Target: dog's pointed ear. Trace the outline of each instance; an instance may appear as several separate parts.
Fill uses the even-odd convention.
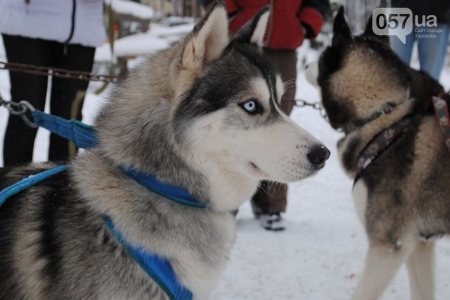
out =
[[[371,16],[368,21],[365,28],[363,35],[370,38],[375,39],[385,44],[389,45],[389,38],[387,34],[385,35],[377,35],[373,30],[373,20],[372,16]]]
[[[247,23],[240,29],[234,34],[233,39],[234,42],[239,42],[253,44],[261,48],[264,46],[264,39],[268,23],[270,12],[269,6],[265,6],[256,14],[254,18]]]
[[[348,41],[352,39],[351,31],[345,19],[344,11],[344,7],[342,5],[335,17],[333,25],[333,34],[332,45],[337,45],[342,43],[343,42],[347,43]]]
[[[373,21],[372,16],[371,16],[367,22],[366,25],[364,33],[364,35],[371,36],[371,35],[375,35],[374,31],[373,33],[372,19]]]
[[[228,29],[228,22],[226,9],[222,1],[216,1],[211,7],[205,15],[194,28],[190,35],[187,37],[182,54],[181,63],[185,68],[192,70],[201,70],[206,66],[219,57],[227,46],[229,42]]]

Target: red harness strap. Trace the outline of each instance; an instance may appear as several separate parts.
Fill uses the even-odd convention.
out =
[[[411,117],[405,117],[405,118],[392,125],[392,126],[379,132],[365,147],[360,153],[356,165],[354,184],[359,179],[364,171],[380,156],[392,145],[406,132],[409,130],[409,126],[411,122]]]
[[[446,133],[445,143],[450,155],[450,122],[449,111],[448,107],[450,102],[450,95],[448,94],[442,94],[437,97],[432,97],[433,104],[437,121],[443,132]]]

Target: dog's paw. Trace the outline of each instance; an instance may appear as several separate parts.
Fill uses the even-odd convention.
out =
[[[259,216],[259,220],[262,227],[267,230],[274,231],[281,231],[285,229],[286,225],[284,220],[280,213],[272,213],[268,214],[262,214]]]

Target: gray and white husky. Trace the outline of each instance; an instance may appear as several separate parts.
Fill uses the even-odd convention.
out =
[[[355,181],[353,188],[353,197],[358,214],[367,232],[369,245],[365,266],[353,297],[356,300],[374,300],[379,298],[403,262],[407,264],[413,300],[434,300],[433,273],[434,242],[432,238],[448,235],[450,231],[450,158],[445,145],[445,135],[440,129],[434,116],[431,97],[443,92],[442,87],[427,74],[413,70],[403,63],[390,48],[387,40],[373,33],[370,20],[363,35],[352,37],[342,9],[335,18],[332,44],[322,53],[318,64],[309,70],[318,70],[316,81],[321,90],[323,104],[332,126],[344,130],[345,135],[338,143],[340,159],[345,170]],[[402,124],[408,124],[398,137],[375,160],[362,170],[360,164],[363,153],[368,153],[367,145],[380,146],[372,143],[380,137],[379,133],[393,133],[385,129],[401,128]],[[314,79],[311,71],[309,78]]]
[[[101,216],[107,214],[129,242],[168,260],[180,282],[192,292],[195,299],[209,299],[216,286],[229,257],[235,233],[232,211],[253,195],[260,179],[292,183],[312,174],[323,167],[330,153],[318,141],[281,112],[277,102],[283,94],[283,83],[271,65],[261,57],[261,48],[269,12],[266,8],[230,40],[228,33],[226,11],[222,3],[217,3],[183,41],[149,59],[117,86],[95,124],[100,146],[86,152],[71,162],[68,170],[9,199],[0,209],[0,299],[166,299],[167,295],[132,259],[112,235]],[[158,180],[184,189],[209,207],[201,209],[179,204],[149,190],[123,174],[119,166],[129,166],[155,176]],[[0,189],[30,175],[52,166],[43,164],[0,171]]]

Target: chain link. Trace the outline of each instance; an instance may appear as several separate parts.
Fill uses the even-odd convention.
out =
[[[69,70],[58,68],[51,68],[32,65],[23,64],[15,63],[9,63],[0,61],[0,69],[13,71],[14,72],[19,72],[37,75],[47,76],[51,75],[52,76],[61,78],[81,80],[86,81],[93,81],[112,82],[114,83],[118,81],[118,77],[114,76],[107,75],[95,74],[87,72]]]
[[[295,102],[295,106],[300,107],[304,107],[308,106],[314,109],[314,110],[318,110],[321,117],[325,119],[328,123],[329,121],[329,120],[326,114],[325,110],[322,105],[321,102],[309,102],[305,100],[301,99],[295,99],[294,102]]]
[[[20,101],[19,103],[5,100],[0,96],[0,107],[3,106],[8,110],[10,114],[16,116],[20,116],[25,123],[29,126],[33,128],[37,128],[37,124],[36,126],[29,118],[27,114],[32,112],[35,110],[33,106],[28,102],[24,100]]]

